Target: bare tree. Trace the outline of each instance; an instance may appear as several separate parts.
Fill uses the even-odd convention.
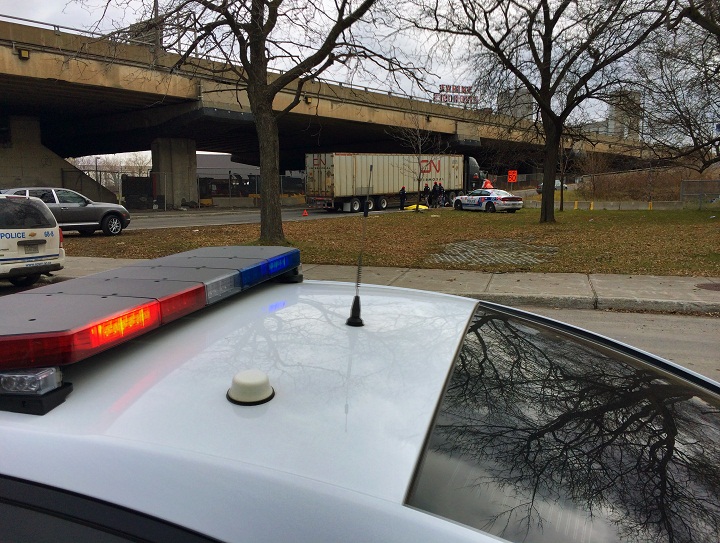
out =
[[[678,22],[685,18],[702,28],[718,40],[720,40],[720,3],[716,0],[680,0],[680,4],[682,8],[676,20]]]
[[[93,171],[97,168],[98,171],[125,173],[134,176],[146,176],[151,166],[151,157],[149,153],[145,152],[135,152],[133,153],[123,153],[108,155],[88,156],[73,158],[68,158],[67,161],[78,168],[88,172]]]
[[[715,130],[715,125],[720,119],[720,78],[717,72],[716,49],[708,46],[707,37],[702,37],[686,25],[682,33],[658,35],[637,61],[638,85],[643,95],[643,113],[644,117],[643,138],[656,161],[677,161],[701,172],[719,160],[720,138]]]
[[[575,190],[583,199],[596,200],[597,175],[608,170],[609,164],[609,159],[607,155],[596,153],[581,153],[577,160],[578,168],[585,176],[580,184]]]
[[[695,2],[691,0],[678,3],[686,6],[671,20],[668,29],[661,29],[639,49],[635,64],[637,91],[643,95],[643,139],[655,163],[674,162],[700,172],[720,161],[720,133],[717,128],[720,118],[720,29],[717,22],[720,15],[720,3],[707,1]]]
[[[477,0],[416,0],[417,11],[412,15],[403,18],[415,28],[442,33],[453,41],[454,48],[468,47],[473,57],[478,90],[495,94],[504,87],[506,91],[528,93],[536,108],[534,119],[541,130],[544,150],[541,222],[554,222],[554,183],[563,133],[569,119],[597,100],[611,100],[613,95],[624,89],[624,59],[666,21],[674,5],[673,0],[617,0],[612,2],[597,0],[578,2],[570,0],[495,0],[488,2]]]
[[[424,128],[424,115],[418,112],[408,113],[409,121],[407,126],[394,128],[389,131],[390,135],[411,151],[411,163],[405,164],[406,173],[416,181],[417,194],[415,211],[419,212],[419,207],[421,203],[422,183],[428,173],[426,164],[436,154],[447,152],[449,146],[439,135]]]
[[[158,37],[163,28],[174,30],[156,38],[156,44],[180,52],[180,57],[174,67],[194,70],[198,74],[237,80],[237,93],[246,93],[255,124],[259,147],[261,182],[261,241],[268,243],[282,243],[284,239],[280,204],[279,149],[278,119],[300,103],[304,84],[334,66],[358,63],[367,59],[390,69],[399,67],[391,57],[383,57],[362,44],[352,30],[365,24],[372,28],[373,20],[365,21],[377,0],[339,0],[333,3],[316,0],[153,0],[105,0],[108,5],[140,5],[140,19],[148,21],[148,32],[155,30]],[[273,108],[277,96],[287,88],[294,92],[292,99],[280,112]]]
[[[133,176],[147,176],[151,166],[151,156],[146,152],[135,152],[123,157],[121,169],[123,173],[126,173]]]

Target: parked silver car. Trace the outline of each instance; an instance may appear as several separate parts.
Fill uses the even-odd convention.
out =
[[[64,231],[75,230],[84,235],[91,235],[97,230],[102,230],[104,234],[111,236],[118,235],[130,224],[130,214],[124,206],[117,204],[93,201],[79,193],[65,188],[45,187],[27,187],[21,188],[4,189],[1,193],[37,197],[44,201],[55,217],[59,225]]]

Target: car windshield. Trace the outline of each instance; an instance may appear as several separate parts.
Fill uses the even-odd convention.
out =
[[[408,497],[407,504],[516,542],[637,542],[684,541],[716,543],[720,518],[720,398],[716,394],[653,366],[648,359],[636,358],[570,331],[558,330],[503,312],[481,307],[474,317],[461,348]]]
[[[0,198],[0,229],[50,228],[55,226],[56,222],[52,214],[47,207],[36,201],[21,197],[19,198]]]

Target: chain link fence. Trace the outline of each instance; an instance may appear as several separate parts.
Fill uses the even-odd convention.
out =
[[[697,206],[698,209],[715,208],[720,208],[720,180],[683,180],[681,184],[681,200],[684,207],[693,207]]]

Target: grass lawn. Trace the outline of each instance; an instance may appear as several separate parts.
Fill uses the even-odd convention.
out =
[[[720,277],[720,211],[556,211],[556,223],[540,225],[538,209],[524,209],[514,214],[498,213],[460,212],[448,208],[421,212],[388,213],[368,216],[366,227],[366,242],[363,263],[369,266],[463,269],[497,272],[567,272]],[[69,236],[64,239],[67,255],[127,258],[153,258],[205,246],[252,244],[259,237],[259,225],[229,225],[126,232],[117,237],[95,236],[87,238]],[[289,244],[300,249],[303,263],[356,265],[363,230],[362,215],[284,223],[284,231]],[[435,257],[450,252],[461,256],[451,261],[444,261]],[[462,254],[481,252],[485,257],[477,259],[463,259]],[[508,258],[492,259],[493,254],[505,254]]]

